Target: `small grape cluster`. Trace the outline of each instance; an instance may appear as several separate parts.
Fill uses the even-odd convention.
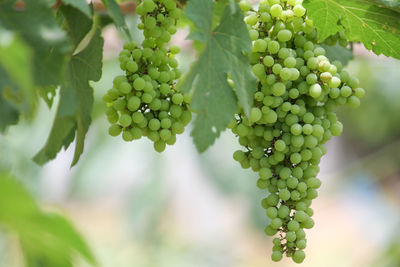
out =
[[[176,6],[174,0],[145,0],[137,6],[136,11],[141,17],[142,23],[138,24],[138,28],[143,30],[145,38],[140,48],[134,41],[125,43],[119,57],[120,67],[126,74],[118,76],[113,80],[113,87],[104,95],[103,99],[107,104],[106,114],[110,123],[109,132],[110,136],[118,136],[122,133],[123,140],[128,141],[139,139],[144,135],[154,142],[154,149],[159,152],[163,152],[167,145],[173,145],[176,141],[176,134],[182,134],[185,126],[191,121],[192,115],[190,108],[191,96],[180,92],[176,87],[176,81],[181,75],[175,55],[181,50],[176,46],[166,47],[172,36],[176,31],[176,20],[181,16],[181,11]]]
[[[358,107],[365,92],[359,85],[359,81],[343,69],[340,62],[332,62],[325,56],[326,50],[317,44],[317,32],[311,20],[307,18],[305,9],[300,0],[261,0],[256,11],[247,1],[240,2],[253,44],[249,57],[253,72],[257,78],[257,91],[254,95],[254,105],[248,118],[241,109],[229,126],[234,134],[238,136],[240,145],[245,149],[235,151],[233,157],[245,169],[250,168],[259,175],[257,186],[268,191],[269,195],[262,201],[262,205],[266,210],[266,214],[270,220],[264,231],[268,236],[280,236],[273,239],[273,252],[271,257],[274,262],[282,259],[283,254],[292,258],[294,262],[301,263],[305,258],[306,237],[304,229],[309,229],[314,226],[312,202],[318,195],[317,190],[321,185],[321,181],[317,177],[321,158],[326,152],[324,145],[333,136],[340,136],[343,127],[334,112],[337,106],[348,104],[353,107]]]

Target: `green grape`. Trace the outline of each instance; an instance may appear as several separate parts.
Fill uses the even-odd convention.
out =
[[[281,251],[274,251],[271,256],[271,259],[276,262],[278,262],[282,259],[283,255]]]
[[[116,124],[112,124],[109,128],[109,134],[112,136],[117,136],[122,132],[122,128],[118,125]]]
[[[252,122],[256,122],[260,120],[262,116],[262,113],[260,109],[256,108],[252,108],[251,111],[250,115],[250,119]]]
[[[272,5],[270,9],[270,13],[272,17],[280,17],[282,13],[282,6],[278,4],[273,4],[275,5]]]
[[[280,43],[281,42],[285,42],[289,41],[292,37],[292,32],[288,30],[284,29],[284,30],[279,31],[277,35],[277,37]]]
[[[265,52],[267,48],[268,45],[266,41],[262,39],[259,39],[255,41],[253,45],[253,51],[256,52]]]
[[[134,89],[140,91],[144,89],[145,85],[146,84],[144,79],[139,77],[138,78],[134,80],[133,85]]]

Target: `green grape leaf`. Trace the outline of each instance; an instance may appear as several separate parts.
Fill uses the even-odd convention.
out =
[[[352,50],[341,46],[337,44],[338,45],[333,46],[329,46],[322,44],[322,46],[326,51],[326,55],[330,60],[331,61],[337,60],[341,62],[343,66],[346,66],[350,60],[352,60],[354,56]]]
[[[119,7],[119,6],[115,0],[102,0],[103,3],[106,7],[110,16],[113,20],[116,27],[122,29],[131,40],[131,35],[129,31],[128,27]]]
[[[43,99],[49,108],[51,108],[53,104],[56,93],[56,88],[57,90],[58,86],[44,86],[46,87],[41,87],[37,88],[38,95]]]
[[[400,59],[400,14],[390,9],[376,5],[373,1],[365,0],[305,0],[304,5],[307,9],[309,17],[313,20],[314,24],[318,31],[319,38],[320,42],[329,36],[337,33],[343,25],[345,31],[345,35],[348,40],[354,42],[362,42],[367,49],[372,51],[378,55],[382,54]]]
[[[72,48],[67,34],[61,29],[56,20],[53,9],[48,7],[45,3],[34,0],[24,0],[25,6],[23,11],[16,10],[14,6],[15,0],[1,0],[0,17],[0,24],[7,29],[18,33],[25,43],[32,48],[33,74],[34,82],[36,85],[43,86],[58,84],[62,81],[65,70],[67,56],[71,53]]]
[[[228,4],[217,27],[212,30],[213,10],[213,0],[207,0],[197,1],[191,0],[185,9],[186,16],[193,22],[197,29],[187,38],[204,42],[204,48],[198,59],[193,65],[187,75],[179,81],[178,86],[182,91],[193,92],[192,107],[198,113],[192,133],[197,149],[201,152],[205,151],[216,139],[232,119],[237,109],[238,100],[247,114],[249,114],[253,101],[253,95],[256,89],[256,80],[251,71],[249,61],[243,52],[251,52],[251,42],[248,31],[244,22],[242,12],[237,4],[232,0]],[[233,79],[234,89],[228,84],[228,75]]]
[[[0,173],[0,224],[3,229],[16,233],[21,244],[26,260],[27,266],[72,266],[75,256],[79,255],[92,265],[97,264],[91,251],[83,239],[77,231],[66,218],[54,213],[43,212],[29,192],[18,182],[12,177],[5,173]]]
[[[67,79],[64,85],[62,85],[60,92],[60,99],[55,120],[47,141],[45,145],[34,158],[35,162],[41,165],[54,158],[64,145],[66,149],[72,141],[76,130],[76,144],[74,157],[71,166],[75,165],[83,151],[85,135],[91,122],[91,114],[93,103],[93,90],[88,81],[97,81],[101,78],[103,40],[98,29],[87,47],[79,53],[73,56],[68,64]]]
[[[93,17],[92,16],[92,9],[90,5],[85,1],[87,0],[62,0],[62,2],[64,5],[68,5],[73,7],[79,10],[89,18]]]
[[[66,29],[73,43],[75,49],[80,44],[82,40],[88,33],[91,29],[93,24],[92,20],[79,10],[71,6],[62,4],[59,9],[63,16],[65,20],[66,25]]]

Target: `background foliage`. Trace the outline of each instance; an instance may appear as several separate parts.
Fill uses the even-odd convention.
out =
[[[83,0],[39,0],[25,0],[23,7],[14,0],[2,0],[0,4],[0,129],[0,165],[3,171],[0,175],[0,224],[5,233],[13,233],[19,242],[27,266],[70,266],[80,264],[82,259],[88,264],[97,265],[95,257],[77,230],[60,212],[48,211],[37,204],[34,196],[42,198],[47,195],[37,187],[43,178],[43,172],[31,162],[31,158],[41,166],[53,159],[64,149],[70,152],[61,152],[64,163],[60,169],[67,170],[66,162],[76,166],[69,175],[70,181],[64,201],[79,201],[82,197],[97,202],[99,194],[108,191],[106,178],[96,180],[101,172],[95,167],[105,163],[118,164],[109,155],[120,155],[121,144],[110,142],[106,137],[105,123],[97,116],[103,112],[99,97],[111,82],[110,78],[118,67],[113,60],[104,60],[104,43],[102,35],[106,29],[116,27],[122,40],[141,39],[135,30],[136,20],[130,17],[127,24],[116,1],[103,0],[107,13],[95,13],[93,4],[88,4]],[[180,84],[184,90],[195,92],[193,106],[198,114],[193,126],[192,133],[197,149],[202,152],[210,146],[226,127],[239,102],[248,112],[252,93],[238,88],[253,87],[254,82],[242,52],[250,50],[250,40],[240,11],[233,1],[205,1],[190,1],[185,11],[186,17],[182,24],[191,23],[191,38],[200,52]],[[399,67],[398,62],[366,57],[350,64],[351,69],[360,75],[363,87],[367,89],[367,97],[359,111],[344,112],[346,156],[357,159],[340,174],[355,178],[362,169],[377,191],[383,191],[398,206],[398,169],[399,125],[398,85]],[[337,0],[306,0],[305,4],[322,40],[344,29],[346,38],[353,42],[359,42],[375,53],[400,59],[400,3],[396,1]],[[125,216],[127,224],[134,223],[141,234],[135,233],[136,242],[150,246],[142,256],[145,263],[157,255],[160,262],[167,261],[172,266],[187,266],[191,263],[196,266],[233,266],[234,257],[212,255],[204,249],[190,247],[188,253],[163,233],[161,221],[167,217],[163,207],[172,191],[157,178],[163,171],[164,158],[152,154],[144,156],[156,166],[155,171],[133,169],[149,178],[124,199],[128,206]],[[210,187],[222,193],[227,202],[238,198],[253,202],[258,201],[249,184],[240,176],[249,175],[235,168],[219,168],[227,163],[214,150],[198,157],[192,148],[176,152],[193,155],[197,165],[186,171],[193,174],[198,167],[204,171]],[[377,255],[378,261],[392,267],[399,263],[398,239],[387,238],[388,247],[382,246],[382,259]],[[347,63],[352,57],[352,50],[338,47],[329,48],[328,53]],[[250,229],[261,226],[260,211],[249,210]],[[220,146],[229,156],[233,146],[223,135]],[[93,135],[88,147],[84,150],[85,138],[91,126]],[[129,148],[145,153],[148,143]],[[193,56],[194,50],[187,50],[188,55],[183,60],[185,65]],[[232,88],[227,81],[227,76],[242,87]],[[93,246],[98,257],[107,262],[101,250]],[[119,266],[129,266],[139,261],[125,261]],[[399,221],[397,206],[393,215],[395,223]],[[226,48],[234,48],[233,54],[223,53]],[[135,154],[137,164],[143,156]],[[51,176],[60,176],[58,168]],[[217,247],[216,251],[221,252],[225,246]],[[113,167],[107,175],[112,178]],[[83,160],[77,164],[83,152]],[[98,81],[95,92],[93,86]]]

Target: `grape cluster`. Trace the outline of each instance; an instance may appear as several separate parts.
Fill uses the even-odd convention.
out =
[[[257,186],[270,192],[262,203],[270,220],[264,231],[269,236],[279,235],[273,241],[272,261],[282,260],[283,253],[292,258],[294,262],[301,263],[305,258],[306,237],[304,229],[309,229],[314,226],[312,202],[318,195],[317,190],[321,185],[321,181],[317,178],[321,158],[326,152],[324,145],[333,136],[340,136],[343,127],[334,112],[337,106],[348,104],[353,107],[358,107],[365,91],[359,87],[359,81],[343,69],[340,62],[331,62],[325,56],[325,50],[317,44],[317,32],[311,20],[307,18],[305,9],[300,0],[261,0],[256,11],[248,2],[240,1],[240,6],[245,14],[245,20],[253,43],[252,52],[249,56],[253,72],[257,78],[257,90],[254,96],[254,105],[248,118],[241,109],[229,126],[245,150],[235,151],[233,157],[245,169],[250,168],[259,175]]]
[[[176,141],[176,134],[182,134],[185,126],[191,121],[192,115],[190,108],[190,96],[179,92],[175,82],[181,75],[175,55],[180,51],[179,47],[175,46],[166,47],[172,36],[176,31],[176,20],[181,16],[181,11],[177,8],[174,0],[145,0],[137,6],[136,11],[141,17],[142,23],[138,24],[138,28],[142,30],[145,38],[140,48],[135,42],[127,42],[119,55],[120,67],[126,74],[118,76],[113,80],[113,87],[104,95],[103,99],[107,104],[106,114],[110,123],[109,132],[110,136],[117,136],[121,134],[124,141],[131,141],[145,136],[154,142],[154,149],[159,152],[164,151],[166,144],[173,145]]]

